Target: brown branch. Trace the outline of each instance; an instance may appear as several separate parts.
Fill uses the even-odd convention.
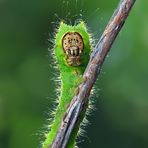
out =
[[[62,121],[59,129],[50,147],[53,148],[65,148],[71,134],[71,133],[75,126],[76,122],[77,122],[82,111],[86,110],[86,103],[87,103],[90,92],[96,80],[100,73],[101,67],[105,59],[105,58],[109,51],[111,47],[122,27],[133,5],[136,0],[121,0],[116,11],[114,13],[99,41],[94,49],[93,54],[92,52],[91,57],[88,65],[83,76],[84,81],[83,82],[78,88],[77,93],[73,98],[69,106],[68,107],[64,117]]]

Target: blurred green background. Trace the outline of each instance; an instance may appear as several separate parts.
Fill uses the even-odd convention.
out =
[[[55,1],[47,0],[0,0],[0,148],[38,148],[42,139],[42,131],[47,123],[46,119],[49,117],[48,110],[52,108],[52,100],[56,99],[54,91],[55,87],[54,80],[55,71],[53,67],[53,63],[50,56],[51,46],[46,39],[52,40],[55,29],[60,19],[64,19],[67,23],[72,23],[79,19],[85,20],[95,39],[99,37],[117,5],[120,0],[103,1],[105,0],[53,0]],[[101,76],[96,85],[96,92],[93,97],[96,110],[92,112],[89,118],[90,124],[86,129],[86,133],[84,138],[79,139],[79,146],[85,148],[148,148],[148,1],[144,0],[142,1],[137,1],[125,25],[114,44],[110,53],[104,64]],[[48,47],[50,48],[48,52]]]

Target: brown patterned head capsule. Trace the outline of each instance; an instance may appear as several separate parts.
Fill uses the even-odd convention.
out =
[[[84,47],[84,43],[82,37],[79,33],[75,32],[67,32],[69,33],[65,34],[62,40],[62,43],[63,49],[67,56],[66,60],[68,65],[73,66],[79,66],[81,64],[80,57]]]

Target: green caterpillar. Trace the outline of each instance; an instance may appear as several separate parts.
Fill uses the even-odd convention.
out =
[[[61,21],[60,26],[55,37],[55,46],[54,51],[58,64],[58,68],[60,72],[62,84],[61,89],[61,95],[59,101],[59,103],[55,112],[55,116],[51,126],[50,132],[46,135],[46,139],[43,145],[43,148],[49,148],[59,128],[61,122],[68,106],[71,100],[75,94],[76,90],[79,85],[83,80],[82,76],[87,65],[89,60],[91,50],[90,41],[90,36],[87,31],[87,29],[85,23],[81,21],[78,25],[74,26],[68,25],[62,22]],[[73,133],[73,134],[70,138],[67,147],[71,148],[75,147],[75,141],[77,134],[79,126],[79,124]],[[83,119],[84,115],[82,118]]]

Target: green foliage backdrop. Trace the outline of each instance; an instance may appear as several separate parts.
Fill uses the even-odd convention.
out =
[[[48,111],[52,106],[51,98],[56,99],[54,93],[55,85],[52,80],[55,72],[52,63],[48,50],[47,38],[52,39],[52,35],[59,19],[66,19],[67,22],[74,22],[74,20],[82,17],[87,23],[95,38],[99,38],[105,26],[117,5],[119,0],[106,1],[102,0],[53,0],[55,1],[47,0],[42,1],[38,0],[27,1],[21,0],[0,0],[0,148],[35,148],[39,146],[40,136],[41,132],[48,117]],[[103,67],[102,75],[96,85],[100,90],[94,95],[95,103],[97,110],[93,112],[89,118],[91,124],[86,128],[87,132],[84,139],[80,139],[79,147],[91,148],[147,148],[148,146],[148,59],[148,43],[147,39],[148,33],[148,1],[145,0],[141,1],[137,1],[130,16],[112,48],[112,49]]]

